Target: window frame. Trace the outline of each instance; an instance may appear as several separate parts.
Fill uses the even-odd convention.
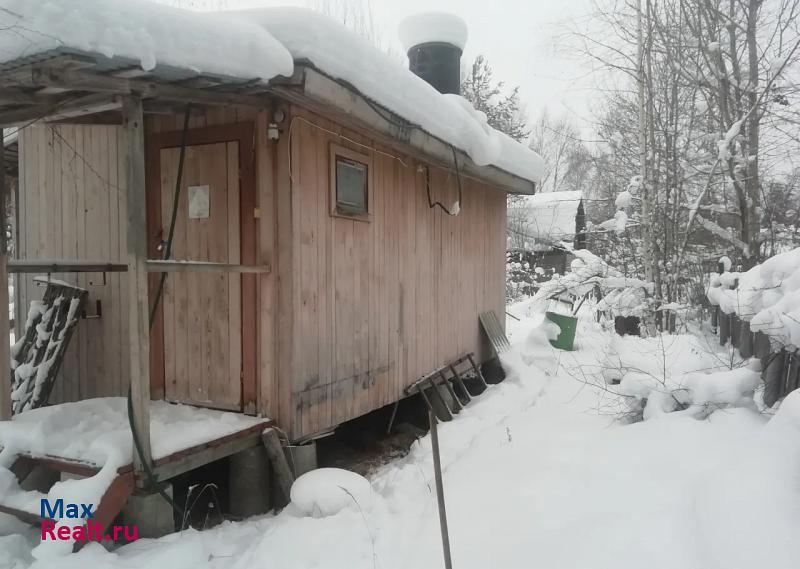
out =
[[[372,217],[373,171],[373,162],[371,154],[356,151],[335,143],[330,143],[330,216],[359,221],[370,222]],[[367,170],[365,196],[367,209],[363,212],[353,212],[340,208],[337,189],[337,163],[339,158],[365,165]]]

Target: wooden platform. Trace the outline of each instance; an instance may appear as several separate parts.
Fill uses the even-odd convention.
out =
[[[174,439],[168,446],[169,452],[153,460],[152,471],[158,482],[166,481],[181,474],[255,446],[262,445],[261,434],[275,423],[271,420],[247,417],[202,409],[187,409],[183,405],[159,410],[156,416],[163,415],[165,410],[180,416],[174,423],[159,423],[162,436],[173,424],[178,438],[192,440],[192,444],[176,445]],[[38,452],[21,448],[10,468],[20,485],[37,466],[83,478],[91,478],[100,472],[105,462],[79,457],[80,453],[90,456],[91,446],[71,448],[66,444],[64,453],[38,446]],[[120,513],[136,488],[146,488],[149,482],[143,473],[135,472],[132,458],[116,469],[116,475],[102,494],[91,497],[97,505],[94,521],[106,526]],[[64,415],[69,416],[88,401],[64,405],[74,407],[63,412],[53,408],[45,408],[23,414],[20,421],[0,422],[0,436],[3,436],[3,427],[19,437],[19,427],[26,431],[29,421],[39,426],[53,424],[61,427],[60,432],[52,434],[68,441],[85,435],[80,424],[73,429],[63,426]],[[22,488],[12,493],[13,499],[6,504],[0,498],[0,511],[33,524],[41,524],[43,519],[38,513],[40,494],[35,492],[22,493]],[[196,424],[200,428],[210,420],[218,420],[220,436],[198,437],[194,433],[180,432],[192,429],[191,417],[200,416]],[[102,400],[97,408],[107,410],[113,418],[115,407]],[[119,454],[112,464],[119,464]],[[163,402],[153,402],[162,407]],[[32,442],[39,440],[32,436]],[[18,439],[14,444],[19,448]]]
[[[266,420],[253,426],[222,437],[176,451],[154,461],[153,470],[160,482],[164,481],[214,461],[224,458],[241,451],[261,444],[261,433],[266,429],[275,425],[274,421]],[[98,473],[103,466],[92,462],[51,454],[38,455],[23,450],[11,470],[16,473],[27,466],[41,465],[56,471],[84,477],[89,477]],[[130,463],[118,469],[119,473],[130,472],[134,466]],[[0,511],[4,511],[1,503]]]

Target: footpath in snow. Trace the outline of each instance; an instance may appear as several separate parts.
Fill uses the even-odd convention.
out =
[[[580,322],[575,353],[551,349],[535,317],[508,323],[514,348],[508,359],[509,378],[479,397],[452,422],[440,425],[445,492],[455,568],[634,569],[797,568],[800,551],[800,392],[788,397],[774,418],[758,412],[755,404],[703,404],[676,411],[661,406],[644,421],[629,425],[621,421],[622,400],[606,382],[611,354],[619,356],[624,375],[655,378],[660,385],[681,385],[680,377],[729,369],[730,355],[702,339],[684,335],[649,339],[628,338],[610,350],[611,334],[589,320]],[[429,436],[414,445],[409,455],[385,466],[370,478],[372,496],[327,517],[307,516],[291,505],[276,515],[222,525],[204,532],[189,530],[157,540],[141,540],[110,553],[93,543],[77,554],[57,559],[58,568],[269,568],[408,568],[443,567]],[[56,567],[53,560],[34,560],[35,532],[3,516],[0,525],[0,568]],[[525,306],[510,309],[525,317]]]

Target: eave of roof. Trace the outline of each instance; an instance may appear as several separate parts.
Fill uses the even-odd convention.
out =
[[[319,105],[340,111],[347,120],[355,120],[369,130],[391,138],[395,142],[408,146],[432,159],[441,166],[452,169],[456,167],[454,154],[458,162],[457,166],[468,175],[487,182],[509,193],[531,195],[535,193],[536,184],[493,165],[477,166],[467,154],[433,135],[420,126],[409,122],[363,94],[353,86],[341,80],[329,76],[307,61],[297,60],[295,64],[295,74],[288,80],[277,80],[272,89],[276,94],[302,105]]]

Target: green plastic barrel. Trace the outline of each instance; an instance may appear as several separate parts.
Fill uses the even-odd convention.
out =
[[[550,340],[551,345],[559,349],[568,351],[572,351],[573,349],[577,323],[577,318],[569,315],[565,315],[547,311],[546,316],[548,319],[559,326],[560,332],[558,336],[555,340]]]

